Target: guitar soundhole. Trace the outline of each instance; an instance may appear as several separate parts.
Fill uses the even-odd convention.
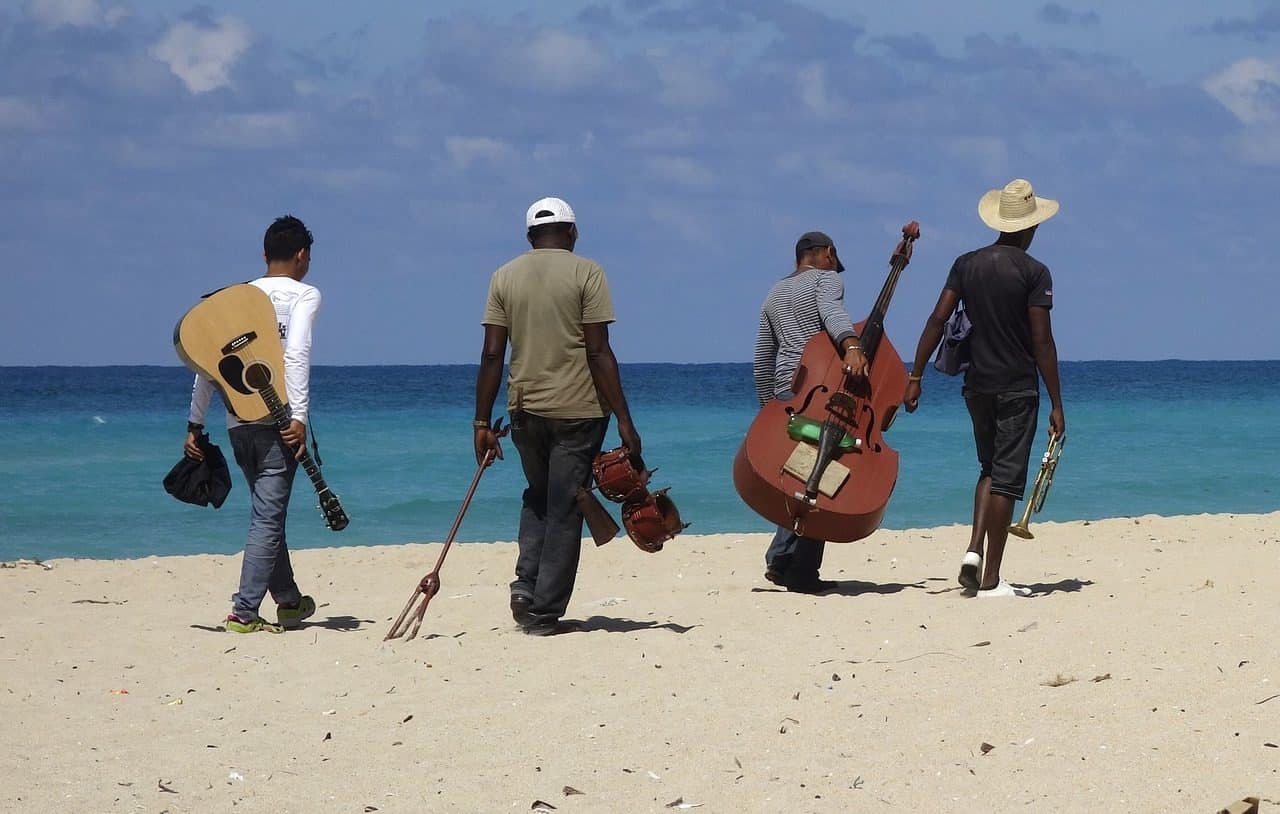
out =
[[[247,366],[244,372],[244,380],[247,385],[256,391],[260,390],[270,385],[272,381],[272,376],[270,368],[265,364],[258,362],[254,362]]]

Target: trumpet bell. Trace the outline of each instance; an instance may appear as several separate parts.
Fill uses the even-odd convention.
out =
[[[1011,525],[1008,530],[1009,534],[1011,534],[1022,539],[1034,539],[1034,535],[1027,526],[1020,523],[1019,524]]]

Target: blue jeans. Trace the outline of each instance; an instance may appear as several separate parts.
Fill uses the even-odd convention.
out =
[[[825,547],[825,541],[798,535],[790,528],[780,526],[766,552],[765,561],[767,569],[777,572],[786,584],[800,585],[817,579]],[[791,392],[785,392],[775,397],[786,401],[794,397]]]
[[[593,459],[600,451],[609,422],[609,418],[554,419],[516,411],[511,418],[512,440],[519,454],[528,485],[524,492],[518,535],[518,554],[511,594],[530,598],[529,625],[559,621],[567,609],[575,583],[581,548],[583,517],[576,502],[577,489],[590,486]]]
[[[233,614],[245,621],[257,618],[260,605],[268,591],[277,604],[294,605],[300,601],[301,594],[294,579],[285,537],[285,524],[292,485],[298,464],[294,456],[285,446],[276,427],[264,425],[246,425],[229,429],[229,436],[235,459],[246,477],[251,495],[251,521],[244,552],[239,588],[233,599]]]
[[[797,535],[792,529],[779,526],[777,531],[766,552],[765,559],[767,568],[780,574],[784,583],[788,585],[802,585],[817,579],[822,562],[825,545],[824,541]]]

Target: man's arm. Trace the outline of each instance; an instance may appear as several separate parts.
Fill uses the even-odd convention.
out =
[[[296,456],[300,458],[304,454],[306,442],[306,429],[309,412],[309,389],[310,359],[314,321],[322,302],[319,289],[312,288],[296,300],[291,311],[288,331],[283,350],[284,370],[286,389],[290,404],[291,419],[288,429],[281,432],[282,439],[290,446],[296,448]]]
[[[760,318],[753,360],[753,377],[758,398],[762,406],[774,397],[776,360],[779,346],[766,312],[762,310]]]
[[[816,294],[818,311],[825,330],[839,349],[844,361],[846,371],[849,375],[865,377],[869,371],[869,363],[854,332],[852,320],[844,306],[844,285],[835,272],[818,275]]]
[[[1065,417],[1061,401],[1058,362],[1055,342],[1052,333],[1050,313],[1048,308],[1032,306],[1028,309],[1034,358],[1041,377],[1044,382],[1051,404],[1051,410],[1049,418],[1051,432],[1058,434],[1065,433]]]
[[[940,294],[934,310],[927,319],[918,343],[903,402],[908,412],[914,412],[917,408],[921,390],[921,382],[930,357],[934,352],[942,338],[946,322],[959,301],[959,293],[945,287]]]
[[[588,366],[595,385],[617,418],[619,436],[622,443],[636,459],[640,459],[642,454],[641,439],[633,424],[622,387],[617,361],[609,343],[608,322],[584,323],[583,328]]]
[[[188,417],[188,429],[184,445],[184,452],[187,457],[199,461],[204,459],[204,454],[197,443],[197,439],[204,426],[208,409],[214,389],[214,385],[211,380],[197,374],[194,381]]]
[[[485,324],[485,328],[480,365],[477,377],[475,398],[474,447],[478,464],[482,462],[487,451],[493,449],[497,458],[503,457],[496,436],[489,427],[491,423],[491,414],[500,385],[508,337],[508,328],[499,325]]]

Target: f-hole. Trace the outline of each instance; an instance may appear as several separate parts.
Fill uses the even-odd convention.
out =
[[[247,385],[255,391],[259,391],[269,386],[272,382],[272,373],[269,366],[261,362],[253,362],[247,366],[244,372],[244,380]]]

